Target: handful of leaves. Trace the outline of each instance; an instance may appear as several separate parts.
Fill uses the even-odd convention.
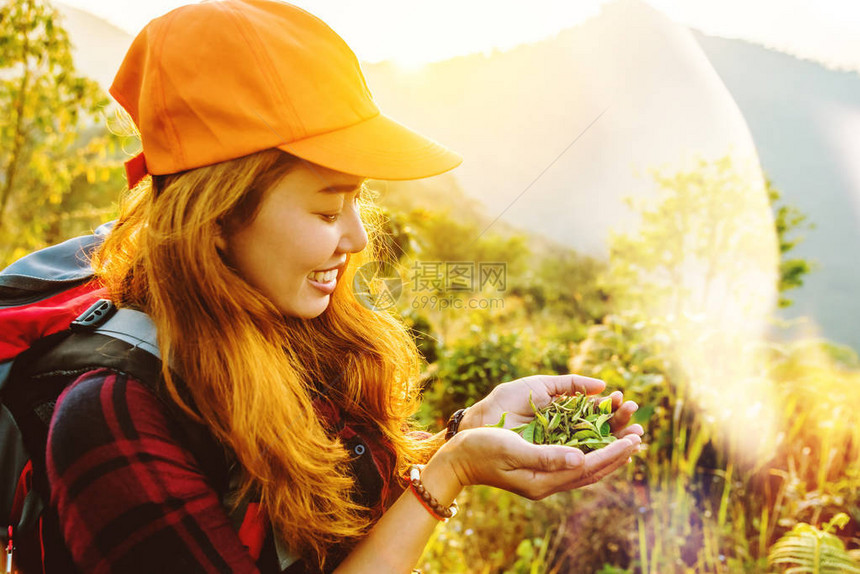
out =
[[[529,423],[510,429],[519,434],[526,440],[534,444],[561,445],[576,447],[585,453],[602,448],[615,441],[616,437],[612,435],[609,421],[614,414],[609,396],[598,404],[586,395],[579,393],[573,396],[561,395],[546,407],[538,409],[529,395],[529,402],[535,414],[535,418]],[[499,422],[492,427],[503,428],[507,413],[503,413]]]

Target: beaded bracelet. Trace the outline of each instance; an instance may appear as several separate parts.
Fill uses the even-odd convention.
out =
[[[421,503],[433,517],[442,522],[446,522],[457,514],[459,508],[455,499],[450,506],[446,507],[439,503],[426,489],[421,481],[420,474],[424,467],[423,465],[412,465],[409,471],[410,489],[415,495]]]

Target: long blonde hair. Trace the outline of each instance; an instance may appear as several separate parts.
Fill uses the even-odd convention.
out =
[[[368,310],[357,301],[349,287],[356,268],[376,255],[372,247],[350,257],[344,279],[339,281],[326,312],[313,320],[285,319],[268,299],[242,279],[219,254],[215,238],[252,220],[266,191],[301,160],[275,149],[245,157],[168,176],[154,176],[154,185],[148,178],[123,199],[119,221],[93,260],[93,267],[117,304],[145,310],[157,325],[160,351],[180,376],[191,400],[184,400],[179,383],[164,364],[163,373],[169,394],[189,415],[203,420],[217,439],[230,449],[246,472],[239,496],[257,491],[274,527],[291,549],[324,564],[327,546],[355,539],[366,531],[372,519],[369,512],[349,498],[354,484],[345,449],[314,412],[313,401],[319,391],[350,417],[375,426],[396,453],[396,471],[401,477],[409,464],[427,459],[435,445],[411,436],[409,418],[416,411],[420,357],[405,327],[390,314]],[[369,226],[370,246],[374,246],[375,226]],[[363,205],[362,216],[372,218],[372,209]]]

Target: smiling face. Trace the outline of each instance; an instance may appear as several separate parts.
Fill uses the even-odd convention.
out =
[[[223,240],[222,247],[230,262],[245,280],[263,293],[284,315],[308,319],[319,316],[327,307],[337,282],[342,275],[348,255],[362,250],[367,244],[367,236],[359,216],[358,197],[363,178],[328,169],[309,163],[300,163],[264,193],[256,217]]]

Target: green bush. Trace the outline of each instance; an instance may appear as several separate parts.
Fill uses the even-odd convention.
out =
[[[441,351],[437,364],[436,372],[425,391],[424,402],[434,412],[446,416],[458,408],[470,406],[485,396],[499,383],[511,381],[531,373],[523,358],[523,348],[519,335],[515,333],[500,334],[492,333],[485,335],[478,329],[472,329],[468,337],[459,340]]]
[[[469,406],[486,396],[496,385],[534,374],[559,374],[567,372],[570,353],[569,344],[562,340],[532,338],[516,332],[501,333],[484,331],[477,327],[472,327],[468,334],[440,351],[438,360],[425,388],[423,413],[434,413],[437,421],[442,419],[457,409]]]
[[[571,494],[563,493],[535,503],[505,491],[482,486],[469,488],[459,496],[461,512],[452,520],[436,529],[416,567],[427,573],[477,573],[543,574],[560,571],[553,566],[562,541],[564,517],[569,511]]]

